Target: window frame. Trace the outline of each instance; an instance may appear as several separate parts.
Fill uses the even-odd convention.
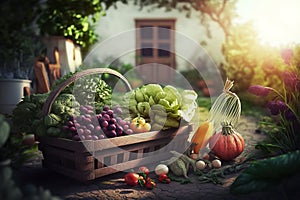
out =
[[[174,18],[160,18],[156,19],[150,18],[152,19],[138,18],[140,19],[135,19],[136,33],[136,65],[140,65],[141,64],[154,62],[157,63],[166,64],[173,68],[175,68],[175,34],[174,34],[176,19]],[[153,35],[153,39],[142,39],[141,36],[140,27],[144,27],[142,26],[149,26],[154,27]],[[153,44],[153,51],[152,49],[153,56],[149,57],[142,57],[141,46],[142,43],[149,43]],[[166,26],[170,27],[170,38],[168,39],[160,39],[158,38],[158,34],[157,27],[164,27],[162,26]],[[158,56],[159,52],[158,45],[160,44],[166,44],[170,46],[170,55],[168,56]]]

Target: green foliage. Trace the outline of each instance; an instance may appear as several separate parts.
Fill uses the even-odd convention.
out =
[[[75,116],[79,114],[79,108],[80,104],[76,101],[74,95],[70,94],[63,93],[58,96],[54,101],[52,105],[50,114],[46,116],[42,116],[42,110],[45,103],[50,93],[45,93],[43,94],[33,94],[29,97],[25,97],[21,102],[17,104],[15,109],[13,111],[12,124],[13,122],[13,132],[17,133],[34,134],[38,136],[42,136],[46,134],[53,136],[63,136],[60,130],[61,126],[67,121],[68,121],[70,116]]]
[[[278,89],[271,87],[266,87],[259,85],[254,85],[249,88],[249,92],[257,96],[263,97],[268,100],[267,103],[267,107],[272,117],[264,117],[259,123],[260,127],[258,127],[268,135],[267,140],[258,143],[256,147],[263,150],[268,153],[286,153],[291,151],[300,150],[300,136],[299,132],[300,124],[300,105],[299,107],[300,94],[299,90],[300,86],[300,71],[297,65],[297,61],[299,58],[298,46],[296,46],[294,51],[291,49],[284,49],[281,56],[287,66],[284,72],[280,73],[280,75],[283,85]],[[264,90],[268,92],[264,94],[260,92],[264,91]]]
[[[127,73],[128,72],[133,69],[133,66],[131,64],[127,63],[123,63],[121,60],[117,59],[107,58],[103,63],[99,63],[98,66],[105,67],[107,67],[116,71],[122,74],[123,75]],[[106,74],[105,73],[102,77],[102,79],[112,87],[116,85],[119,80],[118,78],[112,75]],[[108,65],[104,63],[107,63],[106,60],[115,60],[107,66]]]
[[[187,80],[188,80],[194,90],[198,93],[200,93],[200,89],[199,84],[200,81],[203,80],[203,76],[202,78],[201,75],[200,75],[198,70],[194,68],[193,69],[185,70],[180,72],[186,79]]]
[[[276,134],[280,132],[280,126],[277,125],[271,117],[267,116],[262,116],[259,118],[258,125],[258,129],[256,129],[262,132],[262,133],[267,135],[268,137],[266,140],[258,142],[258,144],[254,147],[257,149],[259,149],[267,153],[273,153],[277,151],[280,147],[279,145],[275,144],[278,139],[278,134]]]
[[[201,107],[206,108],[208,110],[211,108],[212,102],[211,98],[203,97],[198,97],[196,101],[198,106]]]
[[[139,5],[142,8],[146,6],[153,6],[153,9],[158,8],[165,8],[167,12],[175,9],[185,13],[187,17],[190,17],[193,9],[200,12],[200,18],[201,22],[207,29],[207,36],[211,39],[211,33],[209,25],[208,20],[209,19],[217,23],[221,28],[226,36],[230,35],[231,33],[230,27],[232,26],[232,21],[237,15],[235,9],[236,0],[229,1],[225,0],[219,1],[209,0],[171,0],[167,1],[157,0],[146,0],[148,1],[140,0],[135,0],[135,3]]]
[[[48,97],[49,93],[45,93],[43,94],[33,94],[29,96],[24,97],[22,101],[18,103],[13,111],[12,120],[12,131],[16,133],[33,133],[36,131],[36,127],[34,125],[36,120],[40,120],[42,108]]]
[[[241,173],[230,187],[230,192],[237,194],[243,194],[260,191],[264,191],[272,188],[277,185],[285,178],[289,176],[300,172],[300,150],[294,152],[285,154],[278,156],[265,159],[254,162],[246,169]]]
[[[33,156],[37,149],[37,145],[29,146],[23,144],[24,139],[26,135],[10,133],[10,127],[8,123],[5,120],[3,115],[0,115],[0,162],[6,161],[7,160],[11,161],[13,166],[17,167],[24,163],[27,160]]]
[[[38,18],[37,22],[40,28],[41,35],[49,34],[47,35],[63,36],[70,39],[76,43],[84,48],[88,47],[96,41],[96,35],[92,29],[92,25],[89,19],[90,14],[92,17],[92,22],[95,22],[102,9],[98,1],[91,1],[87,0],[83,1],[79,0],[66,1],[54,0],[49,1],[45,1],[44,6],[42,13]]]
[[[4,73],[9,72],[14,73],[14,78],[28,78],[29,72],[32,66],[33,61],[35,56],[43,49],[43,47],[35,33],[34,28],[32,24],[38,12],[39,8],[38,0],[5,0],[0,2],[0,33],[1,37],[0,46],[0,67]],[[5,79],[5,74],[3,74],[3,75]]]
[[[258,123],[258,130],[262,131],[262,133],[266,134],[267,138],[264,140],[257,143],[255,147],[257,149],[259,149],[268,154],[280,154],[285,153],[296,150],[300,148],[300,137],[298,133],[297,135],[297,129],[293,129],[295,128],[293,123],[289,121],[285,121],[286,124],[281,124],[277,122],[273,118],[266,116],[262,116]]]
[[[101,15],[105,15],[105,9],[107,9],[117,1],[115,0],[110,1],[90,0],[72,0],[68,1],[54,0],[48,0],[43,3],[41,13],[38,17],[37,21],[42,35],[49,34],[47,35],[63,36],[70,39],[82,47],[83,54],[87,53],[89,49],[97,40],[98,36],[95,32],[95,24]]]
[[[228,175],[239,172],[244,169],[248,167],[248,164],[243,162],[244,163],[238,163],[231,165],[227,165],[221,168],[217,169],[212,169],[206,172],[200,171],[202,170],[198,170],[197,169],[196,174],[200,177],[198,178],[201,183],[210,183],[210,182],[214,184],[223,184],[223,179]]]
[[[0,114],[0,142],[1,140],[0,147],[0,199],[9,200],[30,200],[34,199],[47,200],[59,200],[60,198],[51,195],[50,191],[42,188],[37,188],[32,185],[22,185],[20,188],[13,179],[13,172],[10,165],[17,166],[14,164],[21,164],[33,155],[33,152],[37,152],[37,144],[32,147],[26,146],[22,144],[24,138],[20,135],[9,135],[10,133],[9,131],[10,127],[8,123],[4,121],[4,117]]]
[[[283,70],[286,66],[280,56],[280,50],[278,49],[265,46],[259,43],[258,37],[251,23],[242,24],[236,25],[232,28],[232,34],[226,38],[224,45],[223,43],[222,51],[225,57],[226,63],[223,68],[226,70],[226,76],[230,79],[235,81],[235,90],[240,93],[246,91],[251,84],[259,84],[271,87],[278,89],[282,87],[282,81],[280,75]]]
[[[105,80],[100,76],[96,74],[97,75],[91,75],[83,77],[72,83],[65,88],[62,92],[64,94],[74,94],[76,98],[76,101],[78,101],[80,105],[91,105],[95,107],[96,112],[100,112],[100,111],[104,105],[110,105],[111,103],[112,94],[112,90],[111,86],[107,84]],[[52,86],[51,90],[55,89],[57,87],[68,79],[75,74],[87,68],[86,66],[82,66],[74,72],[71,72],[65,75],[56,81],[55,85]]]
[[[73,87],[73,92],[75,96],[77,101],[82,105],[90,105],[94,106],[97,113],[102,109],[104,105],[111,105],[112,90],[110,86],[103,80],[98,76],[100,75],[91,75],[86,77],[85,77],[76,81]]]
[[[19,167],[25,162],[31,158],[35,156],[35,154],[34,154],[37,150],[37,143],[32,146],[24,145],[23,143],[25,136],[26,135],[21,134],[17,134],[11,133],[7,141],[0,149],[0,161],[3,161],[8,159],[12,161],[12,166],[17,168]]]

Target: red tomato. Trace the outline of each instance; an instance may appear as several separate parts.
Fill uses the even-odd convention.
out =
[[[156,183],[151,179],[149,179],[147,180],[145,185],[147,189],[154,189],[152,188],[156,187]]]
[[[140,172],[145,174],[148,175],[150,171],[149,170],[147,167],[143,166],[139,167],[139,170]]]
[[[139,174],[132,172],[127,173],[124,177],[124,179],[127,185],[134,186],[138,185],[139,184],[139,180],[140,176]]]
[[[167,183],[167,184],[171,182],[170,178],[165,174],[160,174],[159,177],[159,181],[163,183]]]

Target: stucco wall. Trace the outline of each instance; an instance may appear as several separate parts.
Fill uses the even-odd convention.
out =
[[[150,10],[146,7],[142,10],[137,6],[130,3],[127,5],[121,3],[117,3],[117,9],[112,7],[107,12],[107,16],[101,17],[96,26],[96,31],[99,35],[99,43],[95,45],[94,50],[102,52],[97,53],[102,56],[102,60],[105,57],[119,55],[120,50],[125,46],[129,47],[129,49],[135,49],[135,33],[133,30],[135,27],[135,19],[142,18],[176,18],[176,25],[175,23],[176,31],[181,35],[175,39],[175,51],[179,54],[183,51],[188,51],[189,53],[187,60],[196,59],[205,59],[204,51],[208,53],[217,65],[221,62],[223,58],[221,52],[221,45],[224,39],[224,34],[215,22],[211,24],[212,39],[207,39],[206,30],[200,22],[199,12],[193,12],[190,18],[187,18],[184,13],[174,10],[166,13],[165,8]],[[207,44],[201,55],[194,49],[189,48],[189,46],[185,45],[180,37],[184,37],[189,38],[199,44],[204,40]],[[123,62],[135,64],[134,51],[121,56],[120,58]],[[186,69],[187,65],[184,60],[177,56],[176,59],[176,65],[178,70]],[[107,46],[99,48],[96,47],[103,41],[107,41]],[[121,41],[121,35],[127,33],[126,40]],[[116,37],[115,43],[112,37]],[[109,41],[106,39],[112,39]]]

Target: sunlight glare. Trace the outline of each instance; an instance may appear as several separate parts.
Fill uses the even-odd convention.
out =
[[[300,8],[300,1],[296,0],[269,0],[253,1],[257,4],[243,4],[243,0],[240,0],[239,3],[240,15],[253,21],[255,28],[262,43],[274,46],[284,45],[290,43],[300,43],[300,26],[299,28],[300,20],[299,10]],[[245,11],[246,9],[250,9],[252,13],[248,12],[243,14],[243,10]],[[251,5],[252,9],[250,7]]]

